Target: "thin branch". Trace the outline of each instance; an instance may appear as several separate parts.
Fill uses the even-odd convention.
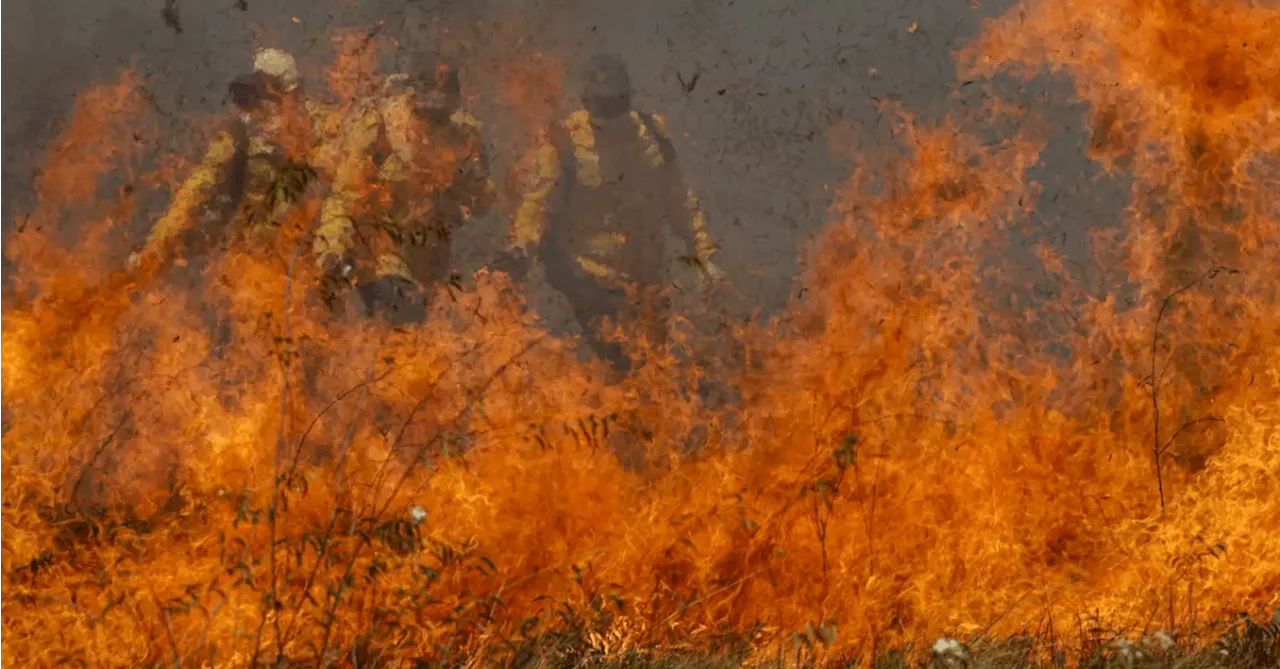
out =
[[[1183,424],[1165,443],[1163,447],[1159,451],[1161,455],[1167,452],[1174,442],[1185,430],[1198,424],[1208,422],[1225,423],[1225,419],[1217,416],[1208,416],[1189,421]]]
[[[759,568],[734,582],[722,587],[692,601],[681,607],[675,612],[667,616],[659,625],[665,625],[686,612],[690,609],[701,604],[718,595],[733,589],[742,587],[747,581],[765,571],[765,568]]]
[[[980,631],[967,642],[967,645],[971,645],[985,638],[992,628],[1016,608],[1024,602],[1033,597],[1038,596],[1036,592],[1028,592],[1008,606],[1005,610],[996,616]]]
[[[81,472],[69,495],[71,501],[74,504],[80,489],[86,480],[91,469],[106,450],[114,441],[117,434],[131,416],[131,412],[126,411],[121,418],[108,434],[100,443],[91,456],[89,462],[82,466]]]
[[[1212,279],[1223,273],[1236,274],[1238,270],[1223,266],[1216,266],[1162,299],[1153,330],[1150,352],[1151,386],[1151,400],[1153,408],[1153,424],[1152,453],[1161,510],[1162,514],[1166,507],[1166,501],[1161,460],[1165,446],[1162,447],[1160,436],[1160,412],[1159,391],[1163,378],[1163,371],[1157,372],[1158,347],[1161,323],[1166,312],[1175,298],[1204,281]]]
[[[509,368],[535,347],[543,342],[545,336],[536,338],[528,343],[517,353],[498,367],[477,390],[472,393],[467,403],[446,425],[451,428],[470,411],[476,400],[487,392],[489,386]],[[373,516],[374,524],[378,522],[390,507],[399,491],[411,476],[419,458],[415,457],[390,492],[385,502]],[[362,533],[362,538],[347,563],[346,568],[341,580],[345,581],[354,571],[356,563],[363,551],[370,543],[372,539],[369,533]],[[331,640],[332,621],[335,617],[336,611],[325,610],[323,617],[327,622],[318,660],[322,662],[327,653]],[[430,388],[410,413],[409,417],[402,425],[393,443],[398,443],[416,413],[426,402],[430,396]],[[327,598],[326,609],[333,603],[333,596],[331,592]],[[427,444],[435,442],[433,437]],[[437,433],[444,433],[444,428]]]
[[[171,649],[174,663],[173,665],[174,669],[181,669],[181,657],[171,625],[171,617],[167,607],[162,607],[165,627],[166,637]]]
[[[261,638],[269,613],[274,614],[278,607],[277,538],[282,458],[286,441],[286,423],[288,414],[289,378],[292,359],[291,352],[291,329],[289,316],[294,273],[304,245],[299,240],[287,268],[284,287],[282,326],[282,341],[286,349],[278,358],[281,365],[281,393],[278,416],[278,422],[271,488],[271,501],[268,512],[269,534],[269,563],[270,573],[269,609],[264,612],[258,628],[253,659],[250,666],[256,666],[261,647]],[[278,615],[271,615],[276,639],[277,663],[283,658],[283,638]]]
[[[348,429],[338,455],[338,459],[335,468],[335,494],[334,505],[320,546],[317,551],[317,560],[306,580],[294,604],[294,614],[286,630],[291,634],[301,614],[302,604],[313,586],[325,556],[319,553],[328,549],[337,526],[339,507],[337,495],[340,494],[346,457],[353,442],[357,424],[354,419],[348,424]],[[369,387],[375,379],[371,379],[356,386],[363,389],[362,406],[367,406]]]
[[[290,477],[296,472],[306,441],[322,417],[339,403],[356,392],[362,390],[367,390],[368,387],[381,381],[395,371],[394,366],[375,377],[367,379],[338,394],[317,413],[304,431],[294,452],[288,475]]]

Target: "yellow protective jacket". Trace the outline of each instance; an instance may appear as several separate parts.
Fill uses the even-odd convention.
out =
[[[267,138],[253,132],[243,116],[228,129],[219,132],[186,179],[177,189],[169,206],[154,224],[142,249],[134,260],[162,258],[180,238],[197,228],[204,228],[208,238],[220,235],[244,202],[260,210],[269,199],[267,189],[274,185],[280,150]],[[323,151],[329,150],[336,125],[336,111],[331,106],[305,101],[305,107],[312,135],[309,154],[302,159],[309,165],[321,164]],[[277,201],[275,211],[267,212],[260,223],[277,223],[289,207]]]
[[[570,261],[588,275],[609,284],[659,284],[664,263],[663,222],[685,241],[689,259],[708,272],[717,272],[713,261],[714,247],[706,226],[706,216],[693,190],[683,183],[662,116],[632,111],[621,117],[599,121],[581,108],[543,132],[534,151],[523,197],[511,226],[508,246],[525,250],[536,245],[558,257],[551,262]]]
[[[414,272],[405,260],[406,246],[433,246],[441,251],[434,263],[447,262],[448,239],[454,228],[488,209],[496,193],[484,158],[479,121],[464,111],[455,111],[447,128],[432,129],[413,113],[412,101],[406,92],[364,101],[343,130],[332,187],[322,207],[320,225],[316,232],[314,247],[317,262],[323,269],[352,260],[357,253],[357,239],[366,246],[377,277],[398,276],[409,281],[426,282],[433,269]]]

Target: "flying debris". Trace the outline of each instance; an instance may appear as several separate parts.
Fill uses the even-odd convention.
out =
[[[171,28],[175,34],[182,34],[183,30],[178,5],[179,0],[165,0],[165,4],[161,12],[162,18],[167,26]]]
[[[683,93],[687,96],[693,92],[697,85],[702,73],[700,68],[694,72],[694,73],[688,82],[685,81],[681,73],[677,70],[676,75],[681,87]]]

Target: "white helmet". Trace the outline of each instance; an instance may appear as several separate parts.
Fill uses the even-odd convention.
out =
[[[287,93],[296,89],[300,82],[301,76],[294,57],[288,52],[274,48],[260,48],[255,52],[254,63],[254,71],[275,79],[279,81]]]

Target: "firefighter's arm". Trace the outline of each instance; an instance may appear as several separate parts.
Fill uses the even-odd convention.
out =
[[[559,156],[549,136],[544,133],[539,139],[538,145],[530,156],[529,172],[525,176],[524,189],[518,209],[512,221],[509,237],[509,249],[526,252],[540,242],[545,231],[547,220],[548,198],[557,185],[559,173]]]
[[[486,159],[481,149],[470,157],[464,166],[467,197],[466,201],[473,216],[484,216],[491,210],[497,198],[496,187],[489,174]]]
[[[237,150],[235,138],[232,132],[224,131],[219,134],[190,175],[178,188],[170,205],[153,226],[143,249],[130,260],[134,264],[147,257],[158,256],[183,233],[192,227],[194,211],[208,202],[223,170],[234,158]]]
[[[458,120],[466,130],[471,151],[461,168],[460,180],[464,195],[462,199],[474,216],[484,216],[490,211],[497,198],[496,187],[490,175],[488,158],[483,141],[481,123],[469,114],[460,111]]]
[[[360,202],[369,166],[369,152],[377,138],[381,117],[375,106],[368,106],[355,116],[339,136],[338,157],[333,173],[333,182],[320,210],[320,224],[316,229],[313,247],[320,270],[345,272],[352,269],[347,266],[356,238],[356,226],[353,216]]]
[[[482,138],[478,133],[474,143],[476,150],[472,157],[472,163],[473,175],[476,180],[476,189],[477,197],[475,202],[474,209],[477,215],[485,215],[491,210],[497,200],[497,190],[490,171],[489,157]]]
[[[723,273],[713,260],[716,248],[708,230],[706,213],[694,189],[686,184],[675,158],[674,147],[667,133],[665,121],[661,115],[652,112],[651,117],[654,124],[658,142],[666,159],[663,167],[667,172],[671,204],[679,203],[679,210],[667,218],[669,223],[677,227],[673,231],[676,235],[685,240],[688,258],[709,278],[719,278]]]
[[[326,271],[334,271],[346,263],[355,241],[354,212],[360,201],[367,171],[368,153],[377,137],[378,126],[381,119],[376,109],[366,109],[356,116],[340,138],[339,156],[334,170],[331,188],[321,207],[320,223],[315,232],[313,247],[317,264]]]
[[[713,259],[716,247],[707,229],[707,217],[699,199],[693,188],[679,183],[684,186],[683,205],[685,217],[689,224],[689,228],[684,235],[688,241],[688,253],[698,268],[702,270],[711,278],[720,278],[723,273]]]

